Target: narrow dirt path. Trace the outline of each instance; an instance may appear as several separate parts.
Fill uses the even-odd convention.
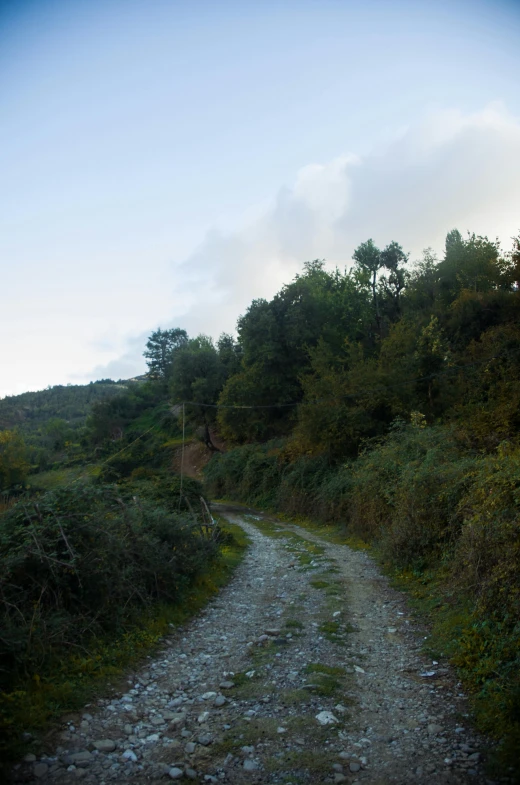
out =
[[[245,529],[252,543],[232,581],[200,615],[165,641],[165,649],[138,672],[129,675],[127,693],[87,708],[63,729],[58,747],[39,759],[29,758],[14,769],[14,781],[54,783],[147,783],[159,779],[217,783],[371,783],[427,783],[447,785],[493,783],[482,773],[482,741],[467,727],[467,704],[446,664],[430,662],[421,653],[422,631],[415,628],[402,595],[392,590],[367,555],[327,541],[304,530],[255,515],[221,508],[226,515]]]

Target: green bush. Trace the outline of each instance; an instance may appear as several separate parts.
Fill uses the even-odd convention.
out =
[[[165,510],[176,513],[180,512],[201,513],[201,500],[203,493],[200,482],[192,478],[184,476],[181,488],[181,480],[180,475],[174,474],[168,469],[156,470],[143,468],[133,471],[130,478],[120,483],[120,487],[128,493],[137,494],[141,498],[160,505]]]
[[[462,516],[458,505],[470,481],[469,477],[475,458],[462,453],[448,428],[407,425],[398,422],[387,438],[372,441],[358,459],[343,465],[334,465],[324,456],[301,456],[292,461],[288,460],[289,449],[286,442],[276,441],[261,445],[247,445],[214,457],[207,467],[205,475],[208,492],[216,497],[229,497],[259,506],[270,506],[290,514],[307,514],[325,522],[344,522],[352,533],[368,541],[378,541],[386,558],[397,565],[420,567],[441,557],[444,549],[451,546],[460,531]]]
[[[15,431],[0,430],[0,492],[5,491],[13,487],[24,483],[29,469],[27,450],[23,440],[19,433]]]
[[[482,457],[475,465],[468,490],[459,502],[459,512],[464,521],[456,551],[456,561],[459,566],[458,581],[465,591],[471,591],[475,594],[480,612],[505,620],[520,629],[520,449],[504,443],[494,455]]]
[[[91,637],[121,630],[147,608],[156,603],[178,601],[195,577],[217,553],[216,542],[203,535],[199,524],[189,515],[176,513],[153,498],[153,488],[148,487],[145,493],[136,496],[136,489],[78,483],[71,487],[46,493],[35,500],[22,500],[1,516],[0,528],[0,686],[13,685],[17,678],[45,669],[54,658],[72,652],[76,646],[87,646]]]
[[[468,485],[475,458],[461,452],[449,429],[440,427],[423,427],[419,424],[394,428],[386,439],[361,455],[351,467],[351,489],[349,522],[353,530],[367,541],[377,540],[385,557],[396,566],[421,568],[432,562],[437,563],[450,548],[458,537],[462,521],[458,505]]]

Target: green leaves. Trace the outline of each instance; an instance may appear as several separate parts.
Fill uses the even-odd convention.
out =
[[[217,553],[215,542],[202,536],[192,516],[173,512],[171,507],[177,507],[178,489],[148,481],[128,487],[80,484],[45,494],[35,501],[23,499],[0,518],[0,623],[3,631],[0,643],[0,674],[12,684],[15,675],[41,668],[52,657],[76,644],[87,645],[89,636],[126,627],[139,612],[155,603],[176,601],[196,576]]]
[[[171,372],[170,392],[175,402],[194,402],[204,404],[215,404],[221,391],[228,374],[226,366],[222,360],[218,351],[210,337],[204,335],[200,335],[195,338],[188,340],[185,345],[177,351]],[[204,421],[206,416],[213,421],[216,412],[195,407],[187,407],[187,415],[194,421]],[[226,344],[224,348],[228,360],[228,353],[233,350]]]
[[[23,439],[19,433],[5,430],[0,432],[0,491],[4,491],[14,486],[22,484],[26,479],[29,469],[27,450]]]
[[[146,359],[149,370],[148,374],[151,379],[160,380],[165,380],[168,378],[176,351],[182,347],[188,342],[187,332],[179,328],[175,328],[167,330],[159,329],[153,332],[147,342],[146,349],[143,354]]]

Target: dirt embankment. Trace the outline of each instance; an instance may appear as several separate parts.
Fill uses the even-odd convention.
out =
[[[176,450],[173,460],[172,467],[176,472],[180,472],[182,462],[184,475],[194,479],[201,480],[203,469],[211,459],[216,451],[224,452],[226,448],[225,442],[220,438],[216,432],[210,429],[210,433],[211,441],[215,448],[215,452],[208,448],[204,442],[197,438],[187,441],[184,447],[184,460],[182,457],[182,447]]]

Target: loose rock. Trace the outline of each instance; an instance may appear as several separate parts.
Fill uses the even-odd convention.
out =
[[[100,752],[106,753],[114,751],[116,749],[116,745],[114,741],[109,739],[102,739],[104,740],[93,741],[93,746]]]
[[[328,711],[322,711],[315,717],[320,725],[325,725],[334,724],[338,722],[338,720],[332,712]]]

